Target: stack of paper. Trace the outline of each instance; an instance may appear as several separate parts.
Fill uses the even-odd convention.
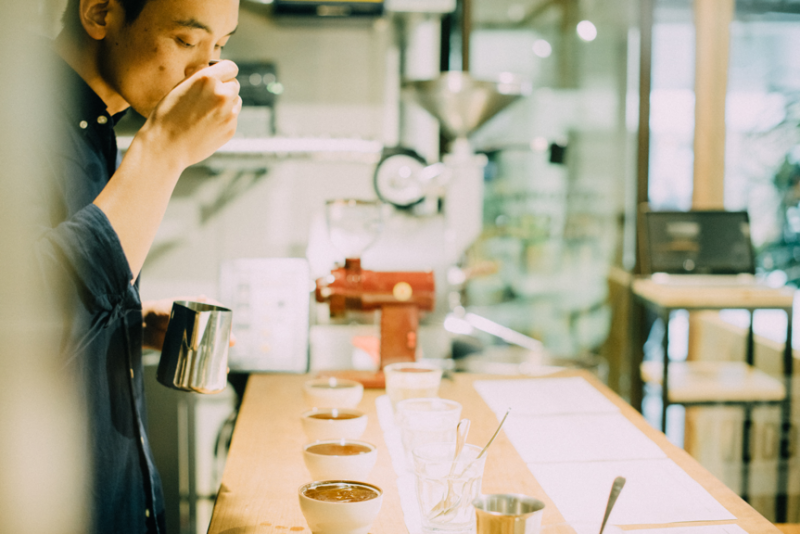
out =
[[[747,534],[746,531],[737,525],[729,525],[699,526],[665,528],[642,530],[628,530],[624,534]]]
[[[666,455],[663,451],[622,415],[614,404],[581,377],[540,380],[501,380],[475,381],[475,388],[499,419],[510,406],[511,414],[505,424],[504,431],[537,480],[570,524],[593,524],[602,518],[610,489],[615,477],[622,476],[627,480],[609,520],[612,525],[652,524],[736,519]],[[663,534],[738,534],[737,530],[692,531]]]
[[[504,414],[509,407],[514,414],[529,415],[579,414],[594,413],[619,412],[614,404],[581,377],[566,378],[475,381],[474,387],[493,411],[497,414]]]

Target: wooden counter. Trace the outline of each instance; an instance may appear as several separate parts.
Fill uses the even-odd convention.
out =
[[[297,493],[299,487],[311,480],[300,453],[305,440],[299,416],[304,410],[302,384],[309,376],[281,375],[252,375],[242,405],[209,530],[210,534],[265,534],[310,533],[300,510]],[[734,521],[703,522],[693,524],[737,524],[751,534],[780,534],[779,530],[707,471],[685,452],[668,442],[665,436],[648,425],[641,415],[591,375],[582,371],[567,371],[552,376],[582,376],[620,408],[622,414],[659,446],[674,461],[699,483],[738,519]],[[522,493],[542,499],[547,505],[543,525],[556,524],[564,521],[552,501],[548,498],[506,436],[502,431],[489,451],[482,486],[482,493]],[[369,423],[362,439],[377,445],[379,450],[378,462],[367,480],[385,490],[382,508],[370,534],[407,534],[396,484],[396,478],[377,418],[375,400],[384,390],[366,390],[359,408],[369,414]],[[462,416],[472,419],[468,443],[485,444],[497,426],[497,419],[472,386],[473,380],[502,378],[497,376],[456,374],[453,380],[443,380],[440,390],[440,397],[459,401],[463,407]],[[564,528],[564,534],[572,533],[572,529]]]

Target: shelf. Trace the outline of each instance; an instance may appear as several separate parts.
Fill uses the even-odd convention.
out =
[[[794,289],[789,287],[773,288],[757,284],[747,285],[714,286],[696,285],[670,285],[662,284],[647,278],[633,281],[633,292],[638,296],[662,308],[683,309],[741,309],[770,308],[791,309],[794,297]]]
[[[372,163],[376,163],[380,158],[384,145],[379,141],[354,138],[323,138],[301,137],[266,137],[264,138],[233,138],[221,147],[212,157],[265,157],[274,158],[307,157]],[[118,146],[121,151],[127,150],[133,140],[133,136],[119,136],[117,142]]]
[[[670,362],[669,367],[669,389],[668,394],[669,402],[677,404],[706,403],[765,402],[779,402],[785,398],[786,392],[782,382],[742,362],[690,361],[692,362]],[[644,381],[661,385],[663,373],[663,362],[649,361],[641,364],[642,377]]]

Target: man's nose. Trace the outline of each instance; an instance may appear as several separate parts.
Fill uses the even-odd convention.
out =
[[[205,60],[193,63],[186,68],[185,73],[185,77],[187,78],[191,76],[195,73],[204,68],[214,64],[220,60],[212,59],[203,59]]]

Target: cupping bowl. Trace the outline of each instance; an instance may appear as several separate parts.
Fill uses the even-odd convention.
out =
[[[377,446],[367,442],[354,440],[327,440],[310,443],[303,447],[303,457],[307,468],[313,480],[317,481],[328,480],[365,480],[375,465],[377,458]]]
[[[331,377],[310,380],[304,383],[304,399],[307,407],[328,408],[352,408],[356,407],[363,397],[363,385],[355,381]]]
[[[342,408],[328,408],[320,409],[317,408],[304,412],[301,417],[303,428],[309,441],[340,439],[359,439],[362,435],[366,428],[368,418],[366,414],[358,410]]]
[[[344,480],[331,480],[307,484],[298,489],[301,510],[307,522],[312,534],[367,534],[379,513],[382,502],[382,490],[378,487],[367,483]]]

